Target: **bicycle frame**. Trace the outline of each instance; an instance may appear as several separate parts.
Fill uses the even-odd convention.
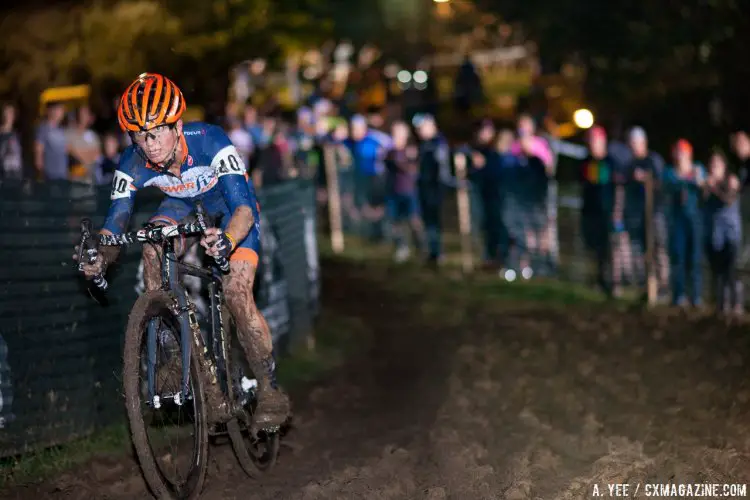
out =
[[[184,273],[209,281],[208,285],[210,301],[210,337],[204,342],[197,318],[186,289],[179,282],[178,264],[173,239],[166,239],[162,247],[161,270],[161,289],[168,291],[172,291],[177,301],[176,314],[179,321],[182,356],[182,379],[181,390],[173,399],[178,406],[191,397],[189,383],[189,371],[192,348],[198,349],[201,365],[210,377],[210,383],[214,384],[218,382],[223,393],[229,401],[233,401],[233,388],[231,384],[227,348],[228,344],[222,316],[223,298],[221,276],[214,265],[211,269],[193,268],[183,268]],[[161,402],[156,398],[155,375],[157,344],[157,320],[153,319],[149,322],[147,334],[147,354],[148,358],[147,377],[149,400],[156,409]],[[206,344],[211,345],[211,353],[207,349]]]

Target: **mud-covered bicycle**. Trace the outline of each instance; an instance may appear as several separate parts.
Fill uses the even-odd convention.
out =
[[[174,238],[201,235],[208,228],[203,208],[200,204],[196,206],[195,222],[166,226],[145,225],[142,229],[122,234],[92,236],[91,220],[82,220],[78,259],[80,271],[83,262],[96,262],[99,246],[129,245],[136,242],[161,246],[161,288],[139,296],[131,311],[125,335],[123,377],[126,406],[133,444],[146,482],[156,498],[195,499],[200,493],[207,474],[209,439],[228,435],[240,465],[249,476],[257,478],[274,466],[279,452],[280,431],[255,431],[251,424],[256,403],[255,390],[257,384],[238,346],[232,343],[231,318],[225,305],[221,275],[229,270],[227,258],[217,257],[215,266],[204,268],[178,262],[175,251]],[[180,283],[178,269],[182,272],[208,281],[210,308],[207,328],[202,329],[186,290]],[[93,282],[103,292],[108,285],[104,276],[94,276]],[[164,435],[153,437],[148,433],[163,425]],[[186,457],[175,457],[179,452],[186,452]],[[180,467],[187,469],[184,474],[177,472]]]

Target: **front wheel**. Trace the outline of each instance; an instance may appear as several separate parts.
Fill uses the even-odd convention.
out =
[[[208,435],[206,405],[199,364],[195,350],[190,348],[188,394],[182,392],[183,349],[179,319],[172,310],[174,302],[172,295],[164,291],[152,291],[139,296],[131,312],[126,331],[123,374],[127,413],[133,442],[145,480],[156,497],[160,499],[195,499],[199,496],[205,480],[208,463]],[[154,398],[148,395],[148,365],[154,362],[153,374]],[[149,359],[149,340],[152,348],[156,347],[155,354]],[[150,324],[153,337],[148,334]]]

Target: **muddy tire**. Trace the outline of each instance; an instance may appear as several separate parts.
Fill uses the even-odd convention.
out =
[[[275,466],[280,447],[280,433],[265,434],[256,439],[246,427],[244,423],[235,418],[227,422],[227,431],[236,457],[243,471],[250,477],[258,480]],[[235,325],[229,309],[225,307],[222,314],[224,331],[227,335],[229,345],[230,371],[229,376],[231,382],[236,389],[240,387],[239,380],[234,380],[242,375],[251,375],[251,371],[246,361],[244,352],[238,344]],[[252,420],[255,403],[254,399],[245,404],[245,409]]]
[[[190,371],[190,383],[193,405],[193,416],[195,427],[193,454],[193,460],[186,480],[180,484],[174,484],[168,480],[158,465],[147,434],[149,421],[145,421],[142,412],[142,385],[140,381],[141,365],[141,349],[149,321],[155,317],[167,318],[178,325],[178,319],[171,310],[174,300],[170,294],[164,291],[151,291],[140,296],[134,305],[129,317],[125,338],[123,376],[127,415],[133,443],[143,475],[154,496],[160,499],[197,499],[201,491],[206,477],[208,462],[208,434],[205,396],[196,351],[191,348]]]
[[[242,430],[240,424],[237,419],[233,419],[227,423],[227,429],[235,455],[243,470],[250,478],[259,479],[266,473],[272,470],[276,463],[280,447],[280,436],[278,432],[263,435],[259,438],[262,440],[261,446],[256,446],[256,438],[253,438],[249,430]]]

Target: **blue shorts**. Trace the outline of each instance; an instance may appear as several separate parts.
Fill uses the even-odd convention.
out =
[[[178,198],[166,197],[148,222],[160,222],[170,225],[184,222],[195,211],[192,202]],[[260,246],[260,225],[259,206],[256,200],[256,208],[252,210],[255,221],[248,235],[238,243],[230,257],[230,261],[249,261],[257,267],[259,258]],[[225,211],[212,212],[211,207],[207,207],[207,211],[210,216],[222,215],[219,227],[225,231],[232,216]],[[179,256],[186,249],[184,236],[175,243],[175,250]]]
[[[391,194],[387,199],[387,208],[389,219],[396,221],[403,221],[419,214],[419,202],[416,194]]]

